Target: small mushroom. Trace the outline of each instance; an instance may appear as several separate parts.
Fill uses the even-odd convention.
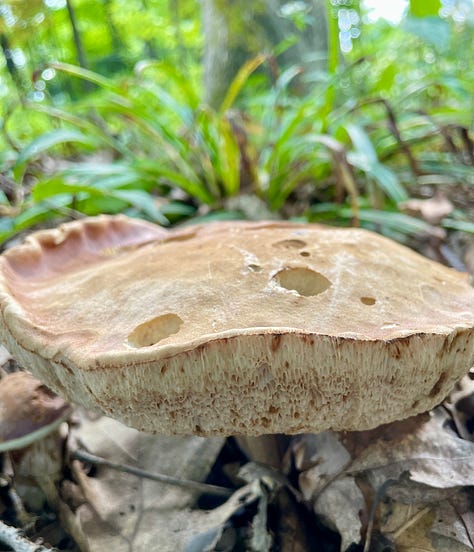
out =
[[[71,415],[71,406],[27,372],[17,372],[6,375],[0,380],[0,451],[9,453],[17,488],[30,488],[29,497],[33,496],[31,489],[40,488],[48,502],[53,506],[57,503],[57,492],[55,486],[62,469],[62,439],[58,432],[59,426]],[[41,498],[35,497],[34,502],[41,502]]]
[[[326,430],[363,430],[425,411],[439,403],[474,362],[474,291],[465,275],[437,264],[388,239],[365,230],[331,228],[308,224],[232,222],[193,226],[168,231],[140,220],[105,216],[68,223],[56,229],[38,232],[0,256],[0,337],[14,357],[30,367],[34,374],[66,399],[95,408],[140,430],[170,434],[231,435],[293,434]]]

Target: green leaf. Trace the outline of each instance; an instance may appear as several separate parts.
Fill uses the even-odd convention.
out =
[[[412,16],[421,18],[424,17],[434,16],[438,16],[440,8],[442,7],[441,0],[410,0],[409,7],[409,12]]]
[[[173,113],[179,116],[183,123],[187,125],[191,125],[193,120],[193,110],[188,105],[184,105],[176,100],[173,96],[161,87],[154,84],[148,84],[147,88],[160,103],[160,105],[168,109],[170,113]]]
[[[234,195],[238,192],[240,183],[240,151],[230,123],[227,119],[221,119],[219,127],[221,138],[219,145],[219,166],[221,177],[225,190],[225,195],[229,196]]]
[[[351,164],[372,177],[387,195],[390,198],[397,203],[408,199],[408,194],[400,183],[396,174],[386,166],[379,162],[377,154],[373,145],[365,131],[360,126],[352,125],[347,125],[346,129],[350,136],[355,148],[355,152],[349,152],[347,157]]]
[[[61,62],[54,62],[50,63],[50,67],[77,77],[95,84],[105,89],[116,91],[117,87],[115,83],[111,80],[106,78],[99,74],[84,68],[70,64]]]
[[[346,129],[357,152],[361,158],[360,165],[362,161],[368,166],[378,163],[378,158],[374,147],[366,132],[360,126],[349,124]]]
[[[51,180],[42,181],[36,184],[32,190],[31,195],[35,202],[39,202],[62,194],[67,194],[72,196],[81,193],[86,193],[90,195],[103,195],[103,192],[92,186],[86,185],[68,183],[60,179],[49,179]]]
[[[93,196],[87,195],[80,197],[75,197],[74,205],[75,209],[89,216],[95,216],[104,213],[112,214],[123,213],[130,207],[130,202],[110,196]],[[139,210],[139,214],[143,216],[142,210]]]
[[[382,71],[379,76],[377,84],[377,89],[380,90],[387,91],[391,89],[396,77],[397,71],[395,63],[389,63]]]
[[[463,220],[457,220],[446,218],[442,220],[442,226],[447,229],[451,229],[474,234],[474,222],[471,222]]]
[[[275,89],[278,94],[287,89],[289,85],[297,76],[302,74],[303,70],[301,66],[297,65],[291,65],[288,69],[284,70],[278,78],[275,84]]]
[[[13,168],[15,177],[19,180],[23,173],[26,163],[41,153],[57,145],[72,142],[80,143],[86,145],[92,146],[96,144],[95,139],[91,136],[87,136],[77,130],[59,129],[43,134],[34,140],[21,151]]]
[[[366,173],[374,178],[378,184],[390,199],[397,203],[408,200],[409,195],[400,183],[396,174],[386,166],[380,163],[378,163],[371,166],[366,172]]]
[[[219,112],[224,113],[231,108],[234,103],[236,98],[252,73],[267,59],[266,55],[261,54],[252,59],[247,61],[239,70],[229,87],[225,97],[220,107]]]
[[[372,229],[377,228],[385,229],[390,232],[395,232],[407,235],[412,235],[421,233],[430,234],[433,230],[433,226],[422,220],[405,214],[394,211],[370,209],[359,209],[358,214],[359,220],[362,225]],[[348,222],[353,218],[353,210],[345,205],[341,206],[331,203],[322,203],[312,207],[310,211],[310,221],[338,219]]]
[[[242,220],[242,212],[238,211],[230,210],[216,210],[204,215],[193,217],[193,219],[183,225],[192,224],[196,224],[212,222],[217,221],[238,220]]]
[[[98,179],[103,178],[104,176],[119,175],[132,171],[128,163],[118,162],[80,162],[64,170],[64,174],[82,177],[90,177],[94,176]]]
[[[66,122],[81,130],[87,135],[94,136],[98,146],[101,140],[107,145],[123,155],[126,156],[130,153],[124,145],[113,135],[104,128],[101,124],[97,124],[97,119],[94,119],[94,122],[90,121],[84,116],[73,115],[72,113],[46,105],[34,103],[28,105],[28,109],[44,113],[59,120]]]
[[[180,188],[191,196],[205,203],[212,204],[215,200],[214,196],[198,181],[191,181],[178,172],[168,169],[164,167],[160,167],[159,173],[162,178],[166,179],[168,185],[174,185]]]
[[[107,195],[114,198],[120,199],[129,203],[140,210],[148,216],[154,221],[164,225],[168,225],[169,221],[155,204],[151,195],[141,190],[116,190]]]
[[[148,68],[154,68],[165,75],[176,85],[183,96],[189,108],[193,109],[197,109],[199,105],[199,97],[190,80],[188,75],[180,71],[177,66],[163,61],[153,60],[142,60],[136,64],[134,70],[136,75],[141,76]],[[160,93],[165,92],[162,88]]]
[[[171,203],[166,203],[160,208],[162,212],[167,218],[172,217],[190,217],[196,212],[196,208],[190,205],[184,203],[172,201]]]
[[[35,224],[58,216],[58,212],[62,212],[71,202],[71,195],[64,194],[55,197],[48,201],[41,202],[28,207],[20,214],[12,218],[4,219],[0,219],[0,244],[14,235],[22,230],[29,228]]]

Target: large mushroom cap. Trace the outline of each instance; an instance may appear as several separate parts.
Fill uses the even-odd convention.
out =
[[[358,229],[337,229],[304,224],[231,222],[167,231],[143,221],[106,216],[78,221],[31,235],[24,244],[10,249],[0,259],[0,337],[17,359],[29,367],[43,381],[68,399],[93,407],[144,431],[184,434],[248,434],[365,429],[429,409],[445,396],[454,384],[474,363],[474,292],[465,275],[439,265],[379,235]]]

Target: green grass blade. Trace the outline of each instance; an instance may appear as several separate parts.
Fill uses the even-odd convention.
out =
[[[31,195],[32,199],[37,203],[57,196],[62,194],[75,195],[82,193],[86,193],[89,195],[103,195],[104,192],[93,186],[87,185],[68,183],[59,178],[38,182],[32,190]]]
[[[29,104],[28,108],[48,115],[54,118],[72,125],[77,128],[82,130],[86,135],[88,134],[94,136],[97,140],[98,146],[101,139],[105,144],[124,156],[130,155],[130,151],[118,140],[110,133],[107,132],[99,125],[90,121],[87,117],[75,115],[69,112],[49,106],[35,103],[36,104]]]
[[[406,201],[409,197],[405,189],[400,183],[396,174],[387,167],[379,163],[372,165],[366,172],[366,173],[370,175],[376,180],[380,187],[390,199],[397,203]]]
[[[428,223],[415,217],[394,211],[385,210],[367,209],[361,208],[358,213],[359,219],[362,225],[368,225],[372,230],[375,226],[397,232],[405,235],[424,234],[432,234],[435,228]],[[310,210],[310,220],[315,221],[322,220],[341,220],[347,222],[352,219],[353,213],[352,209],[346,206],[339,206],[333,203],[323,203],[313,206]]]
[[[220,176],[224,189],[225,196],[230,196],[234,195],[239,191],[240,183],[240,151],[233,132],[232,127],[229,121],[222,118],[219,122],[220,138],[218,145],[218,159]]]
[[[111,80],[93,71],[74,65],[62,62],[53,62],[48,65],[56,70],[64,72],[95,84],[105,89],[113,91],[117,91],[117,85]]]
[[[444,228],[474,234],[474,222],[471,222],[463,220],[457,220],[449,218],[446,218],[442,220],[441,224]]]
[[[76,130],[68,129],[58,129],[43,134],[34,140],[23,149],[20,153],[13,168],[15,178],[20,179],[26,166],[27,162],[33,159],[39,154],[55,146],[71,142],[78,143],[89,146],[97,145],[97,141],[94,137],[86,135]]]
[[[154,221],[164,225],[168,225],[169,221],[155,204],[152,196],[143,190],[115,190],[108,194],[110,197],[126,201],[141,211],[148,216]]]
[[[199,182],[189,180],[178,172],[168,169],[165,167],[160,167],[159,170],[160,177],[166,180],[166,184],[176,186],[181,189],[192,197],[197,199],[207,204],[211,204],[215,202],[215,197]]]
[[[183,73],[174,65],[160,60],[145,60],[137,63],[135,67],[135,73],[140,76],[149,68],[155,68],[162,74],[166,75],[171,82],[177,86],[185,99],[187,106],[194,110],[198,108],[200,100],[199,96],[188,75]]]
[[[247,61],[239,70],[229,87],[225,97],[218,111],[222,114],[229,110],[233,105],[237,97],[253,72],[267,59],[266,55],[261,54],[252,59]]]
[[[27,207],[23,212],[16,216],[11,218],[4,218],[0,219],[0,243],[4,242],[19,232],[29,228],[38,223],[57,217],[59,213],[63,213],[63,209],[70,205],[73,196],[65,194],[63,195],[58,195],[50,200],[38,203]]]
[[[369,166],[375,164],[379,162],[377,154],[373,145],[368,135],[360,126],[350,124],[345,127],[358,154],[360,154],[366,161]]]

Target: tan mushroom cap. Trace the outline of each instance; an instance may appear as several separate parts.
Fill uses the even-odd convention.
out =
[[[0,378],[0,452],[21,449],[42,438],[53,431],[70,415],[72,410],[71,406],[60,397],[56,395],[28,372],[15,372]]]
[[[316,432],[326,429],[363,430],[426,410],[438,403],[474,362],[474,289],[469,285],[467,276],[437,264],[392,241],[365,230],[331,228],[305,224],[232,222],[209,224],[168,231],[148,223],[123,217],[100,217],[66,224],[57,229],[38,232],[0,257],[0,338],[14,356],[47,384],[68,399],[95,408],[141,430],[174,434],[244,434]]]

